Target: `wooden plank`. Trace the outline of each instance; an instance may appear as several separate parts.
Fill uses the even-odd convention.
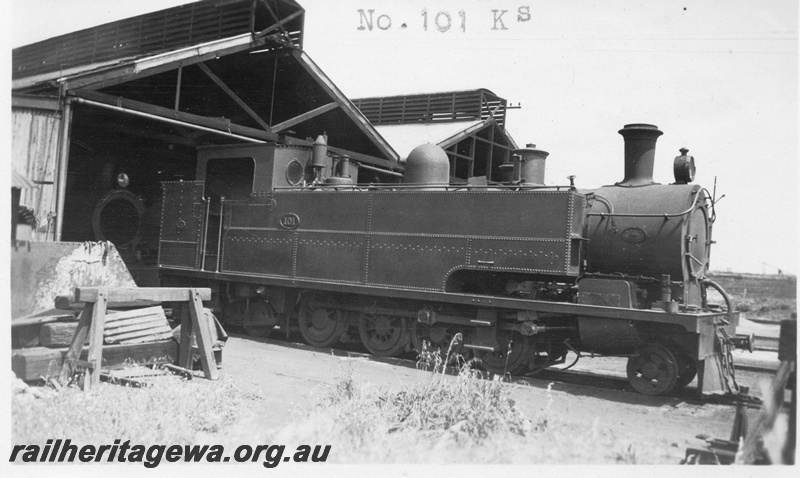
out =
[[[168,371],[172,373],[176,373],[187,379],[191,380],[193,378],[193,374],[191,370],[186,369],[172,364],[163,364],[163,369]]]
[[[178,346],[174,340],[163,340],[165,341],[134,344],[106,345],[104,348],[102,369],[106,370],[130,367],[130,363],[173,363],[178,355]],[[67,347],[57,349],[41,347],[25,348],[12,351],[12,369],[19,378],[26,381],[32,381],[57,374],[63,366],[63,360],[68,351]],[[88,348],[84,348],[77,360],[88,358]]]
[[[151,324],[150,326],[161,323],[168,324],[165,315],[158,316],[154,315],[139,317],[115,322],[113,327],[106,326],[106,335],[112,335],[119,332],[119,329],[124,329],[131,326],[146,324]]]
[[[201,301],[206,301],[211,300],[211,288],[199,288],[195,289],[183,288],[168,288],[156,287],[148,288],[144,287],[142,288],[116,288],[108,289],[107,296],[107,301],[111,303],[122,301],[128,301],[142,299],[163,302],[178,302],[190,300],[190,290],[197,290]],[[80,287],[76,289],[75,296],[77,301],[93,302],[97,301],[99,288],[93,287]]]
[[[71,343],[78,326],[78,322],[57,322],[42,325],[39,331],[39,341],[42,346],[51,348],[68,347]]]
[[[34,347],[32,348],[20,349],[12,352],[12,370],[19,378],[25,381],[32,381],[50,377],[58,373],[62,366],[62,362],[64,353],[63,350],[53,349],[42,347]]]
[[[55,304],[56,309],[69,310],[81,310],[85,307],[85,302],[76,302],[73,295],[61,295],[56,297]],[[135,301],[123,302],[108,302],[108,309],[138,308],[160,305],[160,301],[133,300]]]
[[[149,336],[159,336],[158,340],[171,337],[171,330],[168,325],[165,325],[154,328],[151,327],[143,330],[137,330],[126,333],[116,335],[112,337],[106,337],[106,341],[112,343],[117,342],[121,342],[136,338],[141,338],[143,342],[148,339]]]
[[[98,290],[97,299],[94,305],[89,334],[90,345],[89,346],[88,361],[94,367],[84,375],[84,389],[89,389],[98,385],[100,376],[100,370],[102,359],[103,336],[105,320],[107,300],[107,289],[103,288]]]
[[[78,359],[82,347],[88,336],[89,326],[93,313],[94,303],[88,303],[80,315],[78,326],[72,339],[71,344],[65,356],[66,359]],[[73,372],[73,367],[68,363],[63,363],[58,379],[58,382],[63,386],[67,385]]]
[[[11,340],[12,348],[20,348],[35,347],[40,345],[39,330],[41,326],[37,324],[30,324],[30,325],[14,327],[11,330]]]
[[[129,332],[145,330],[165,327],[169,329],[169,324],[163,316],[161,317],[142,318],[142,320],[122,327],[118,327],[110,330],[108,329],[105,330],[105,338],[112,338]]]
[[[165,340],[163,341],[129,345],[130,344],[110,345],[105,346],[103,352],[102,368],[107,369],[120,368],[128,366],[132,363],[144,364],[159,363],[173,363],[177,356],[177,345],[174,340]],[[83,350],[81,357],[88,356],[88,350]]]
[[[339,107],[338,103],[332,102],[314,109],[272,126],[272,132],[278,132],[286,129],[332,110]]]
[[[12,328],[30,325],[37,325],[54,322],[68,318],[74,319],[75,317],[74,313],[68,311],[56,309],[51,309],[44,312],[37,313],[33,315],[20,318],[12,318],[11,324]]]
[[[17,108],[24,108],[43,109],[53,111],[60,111],[61,109],[60,99],[56,97],[20,95],[12,94],[12,107]]]
[[[136,367],[114,370],[107,370],[107,375],[117,378],[150,377],[151,376],[164,376],[169,373],[162,369],[155,369],[144,367],[140,367]]]
[[[106,319],[107,326],[110,326],[126,319],[132,319],[150,316],[158,316],[165,317],[163,308],[160,306],[159,306],[115,312],[107,314]]]
[[[149,342],[153,342],[172,338],[172,334],[170,330],[159,334],[142,337],[128,339],[122,340],[118,343],[125,344],[139,344]]]
[[[98,372],[98,381],[109,382],[128,387],[137,388],[144,388],[152,386],[152,384],[144,381],[123,377],[118,377],[110,375],[106,372]]]
[[[205,314],[198,289],[191,289],[191,301],[188,306],[200,354],[201,362],[205,377],[210,380],[217,380],[219,376],[216,363],[213,356],[211,339],[210,322]]]
[[[180,305],[181,329],[180,346],[179,350],[180,354],[178,366],[188,369],[192,369],[192,355],[191,351],[192,347],[191,340],[193,333],[193,322],[190,316],[188,302]]]

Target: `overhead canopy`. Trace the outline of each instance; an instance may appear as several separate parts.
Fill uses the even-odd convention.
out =
[[[96,69],[98,65],[124,63],[127,59],[148,57],[158,53],[178,50],[190,46],[203,44],[248,33],[255,33],[257,37],[278,32],[284,36],[285,40],[302,49],[302,37],[304,9],[292,0],[269,1],[229,0],[195,2],[193,3],[109,23],[56,37],[14,49],[12,55],[12,80],[26,79],[39,82],[61,76],[73,75],[77,72]]]
[[[13,89],[18,94],[71,97],[98,118],[98,126],[121,129],[148,139],[159,137],[171,142],[194,146],[234,140],[309,144],[320,134],[326,134],[332,150],[385,169],[397,169],[397,154],[334,84],[302,50],[303,8],[292,0],[229,0],[189,4],[80,31],[16,49],[13,53]]]
[[[509,163],[512,150],[517,148],[516,143],[504,128],[507,102],[487,89],[356,99],[352,101],[375,126],[379,133],[386,138],[403,162],[414,147],[427,142],[438,145],[446,151],[450,160],[450,183],[468,182],[472,178],[481,178],[477,181],[502,182],[505,178],[500,166]]]

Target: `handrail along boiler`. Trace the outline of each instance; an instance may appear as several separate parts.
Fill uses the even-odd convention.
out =
[[[404,183],[355,184],[360,170],[370,167],[330,155],[321,135],[312,147],[277,144],[218,146],[199,148],[196,181],[165,182],[159,256],[162,277],[166,284],[210,287],[225,321],[241,325],[250,333],[264,335],[275,326],[298,330],[309,344],[326,348],[340,341],[359,340],[373,354],[390,357],[412,349],[444,350],[460,332],[459,350],[477,355],[486,369],[496,373],[529,373],[566,362],[567,352],[628,356],[627,375],[634,390],[649,395],[666,394],[697,379],[698,392],[738,392],[730,353],[733,346],[748,347],[748,339],[734,336],[738,318],[722,288],[706,279],[714,218],[713,199],[706,189],[693,184],[695,161],[684,148],[674,162],[676,183],[665,185],[652,182],[656,138],[663,134],[653,125],[631,124],[620,130],[625,142],[625,177],[621,182],[591,190],[544,185],[544,163],[548,153],[531,146],[516,150],[505,181],[483,185],[449,186],[449,162],[442,148],[428,144],[417,147],[407,158]],[[708,303],[706,291],[711,287],[723,293],[727,308]]]

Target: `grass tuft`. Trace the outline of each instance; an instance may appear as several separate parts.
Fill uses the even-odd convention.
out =
[[[191,444],[200,433],[215,433],[237,419],[239,405],[246,396],[228,381],[186,381],[173,380],[144,388],[132,388],[106,383],[86,392],[70,387],[40,399],[31,399],[22,394],[15,395],[12,401],[12,426],[14,443],[44,444],[47,439],[68,438],[73,442],[94,443],[112,443],[116,439],[130,440],[134,443],[148,444],[159,443]]]

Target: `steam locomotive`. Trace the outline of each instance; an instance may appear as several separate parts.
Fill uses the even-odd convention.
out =
[[[532,373],[567,361],[567,353],[628,356],[627,373],[632,389],[647,395],[667,394],[696,380],[698,393],[738,392],[731,359],[732,347],[749,348],[749,338],[734,335],[739,318],[723,289],[707,279],[715,201],[707,190],[694,184],[695,162],[686,149],[674,160],[675,184],[655,184],[652,178],[656,140],[662,133],[654,125],[630,124],[619,130],[625,141],[625,177],[621,182],[591,190],[544,185],[544,164],[548,153],[531,146],[515,150],[504,180],[483,184],[449,185],[449,160],[441,147],[423,144],[409,154],[402,183],[358,183],[360,164],[328,153],[324,137],[320,136],[312,147],[278,144],[200,147],[195,181],[164,182],[158,261],[163,284],[212,287],[215,307],[227,323],[238,324],[254,335],[265,335],[277,325],[284,331],[295,330],[312,346],[329,347],[341,341],[359,340],[370,353],[388,357],[412,350],[447,350],[452,343],[462,352],[474,354],[488,371],[500,374]],[[711,304],[707,292],[717,290],[726,304]]]

